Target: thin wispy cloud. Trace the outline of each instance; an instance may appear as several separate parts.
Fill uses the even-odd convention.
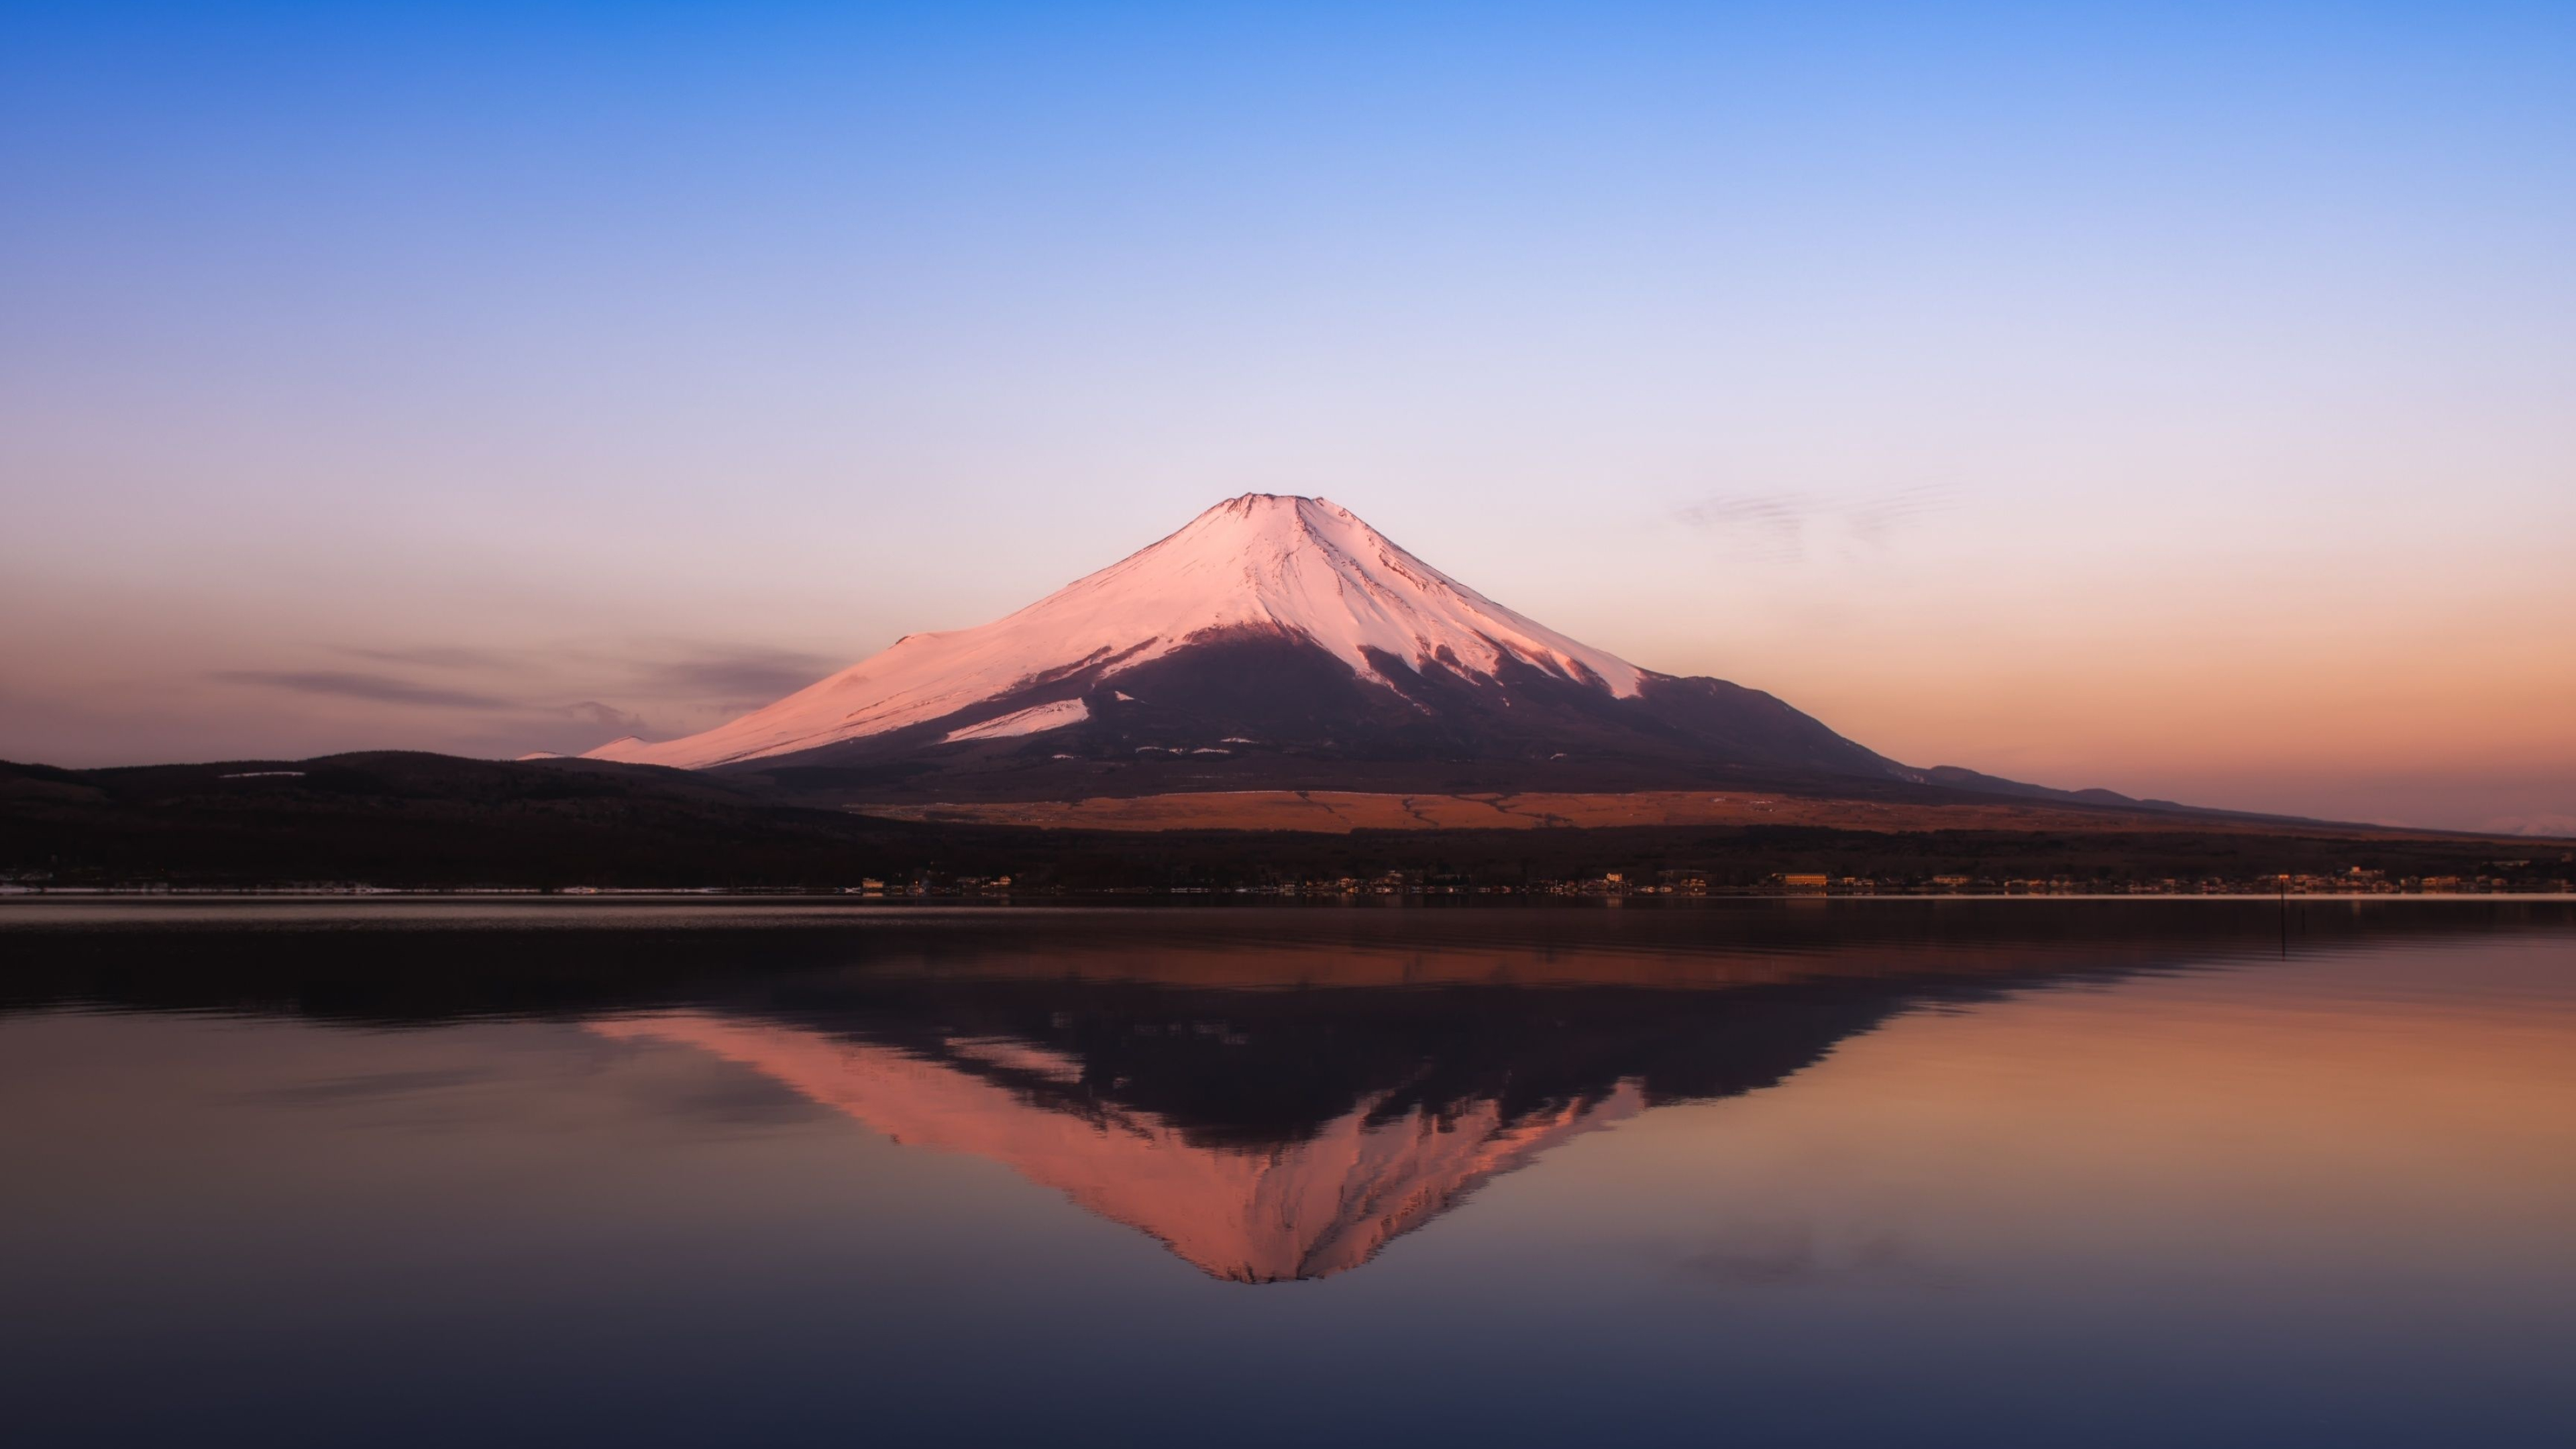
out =
[[[1844,510],[1842,517],[1854,536],[1872,545],[1884,542],[1890,535],[1936,513],[1957,505],[1960,490],[1951,485],[1936,484],[1911,487],[1864,500]]]
[[[1763,557],[1792,558],[1802,556],[1807,522],[1814,505],[1800,494],[1714,495],[1676,511],[1678,522],[1721,536],[1750,552]]]
[[[1709,495],[1675,510],[1672,520],[1711,535],[1745,557],[1796,562],[1807,558],[1811,548],[1838,544],[1873,550],[1887,545],[1893,536],[1926,517],[1955,505],[1959,491],[1950,484],[1920,485],[1862,497],[1839,497],[1792,491]]]

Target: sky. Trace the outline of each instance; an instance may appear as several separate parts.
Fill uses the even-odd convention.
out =
[[[2576,5],[1097,5],[20,5],[0,8],[0,757],[81,766],[407,747],[496,756],[704,729],[916,632],[1000,616],[1250,490],[1326,495],[1482,593],[1646,667],[1763,687],[1893,758],[2222,806],[2421,825],[2576,832]]]

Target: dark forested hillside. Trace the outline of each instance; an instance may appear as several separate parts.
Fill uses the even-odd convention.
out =
[[[1618,871],[1631,886],[1680,875],[1716,889],[1758,886],[1784,873],[1822,873],[1906,885],[1945,875],[1982,879],[2062,878],[2081,884],[2376,870],[2390,876],[2481,876],[2534,886],[2570,873],[2562,843],[2342,834],[2325,827],[2276,834],[2124,829],[2115,815],[2086,831],[1860,831],[1813,828],[1647,826],[1597,829],[1356,831],[1345,835],[1244,831],[1099,832],[896,821],[797,804],[754,781],[587,761],[486,762],[424,754],[374,753],[303,760],[86,770],[0,764],[0,874],[26,885],[254,886],[325,882],[390,886],[841,888],[874,878],[899,891],[919,881],[940,889],[1010,875],[1017,891],[1212,888],[1404,874],[1415,884],[1469,887],[1594,879]]]

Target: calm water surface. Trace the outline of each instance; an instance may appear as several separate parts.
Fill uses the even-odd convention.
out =
[[[2576,1444],[2576,906],[2565,902],[1807,901],[1612,909],[933,910],[686,903],[77,903],[0,903],[0,1389],[11,1444],[1015,1443]]]

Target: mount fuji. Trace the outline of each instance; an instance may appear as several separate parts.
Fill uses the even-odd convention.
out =
[[[2069,797],[1953,769],[1916,770],[1875,754],[1769,694],[1716,679],[1658,674],[1551,629],[1452,579],[1327,499],[1252,493],[1217,503],[1174,534],[1009,616],[973,629],[909,635],[877,655],[713,730],[657,743],[630,737],[590,750],[586,758],[696,770],[753,771],[859,794],[1032,799],[1218,789],[1627,790],[1802,781],[1854,794],[1932,786]]]

